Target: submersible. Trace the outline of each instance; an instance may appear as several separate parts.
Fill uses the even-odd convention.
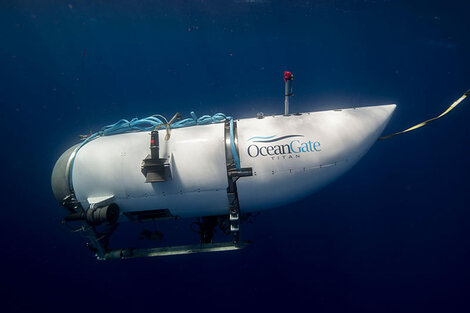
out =
[[[142,120],[121,121],[106,128],[67,150],[57,161],[52,174],[52,188],[57,201],[70,211],[63,223],[79,223],[78,229],[86,234],[89,246],[99,259],[127,258],[241,249],[248,243],[240,238],[240,223],[243,215],[283,205],[307,196],[332,182],[354,165],[378,139],[396,107],[395,104],[292,114],[289,113],[289,98],[292,94],[292,76],[286,72],[285,114],[237,119],[220,114],[198,118],[193,113],[191,118],[179,121],[179,114],[169,121],[157,115]],[[199,244],[182,246],[157,246],[153,248],[109,248],[109,239],[119,223],[125,222],[200,217],[196,225],[201,236]],[[218,226],[233,238],[227,242],[215,243],[212,239],[213,229]]]

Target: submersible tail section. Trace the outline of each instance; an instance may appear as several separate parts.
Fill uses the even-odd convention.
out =
[[[168,209],[152,203],[149,208],[138,203],[145,199],[159,194],[155,190],[142,195],[127,191],[126,195],[116,192],[124,182],[141,182],[141,177],[131,177],[137,173],[132,170],[127,177],[120,167],[123,159],[113,159],[115,149],[121,150],[124,146],[126,151],[121,151],[119,157],[130,156],[135,151],[138,155],[149,149],[151,153],[141,160],[141,174],[145,179],[145,183],[154,188],[153,183],[164,184],[160,196],[171,198],[174,203],[184,199],[184,205],[191,209],[192,201],[201,202],[201,196],[191,195],[193,191],[183,187],[178,171],[186,172],[192,177],[186,177],[185,184],[194,183],[208,176],[215,176],[206,180],[209,185],[218,184],[221,188],[203,194],[209,204],[214,199],[219,200],[222,191],[226,200],[223,206],[229,206],[230,228],[233,237],[232,242],[222,245],[218,244],[214,251],[242,248],[246,244],[240,241],[238,233],[239,221],[238,199],[236,193],[236,181],[239,177],[251,175],[251,169],[241,169],[235,141],[236,125],[232,118],[220,113],[213,116],[196,117],[195,113],[191,112],[192,117],[184,120],[178,120],[179,113],[169,122],[163,116],[153,116],[143,119],[123,120],[103,128],[63,154],[54,167],[52,178],[52,187],[57,200],[71,212],[63,222],[82,221],[82,230],[86,230],[90,238],[91,246],[99,258],[108,258],[117,254],[107,251],[107,239],[104,246],[97,238],[109,238],[111,233],[100,234],[95,227],[104,223],[115,224],[120,211],[129,220],[142,220],[180,217]],[[213,146],[221,145],[222,149],[216,151],[214,147],[204,154],[206,166],[197,160],[201,157],[190,155],[206,149],[197,143],[204,140]],[[175,129],[214,125],[199,130],[201,137],[191,131],[176,134],[176,139],[170,140],[172,131]],[[177,145],[181,148],[172,149],[170,143],[181,140],[189,142],[184,145]],[[143,141],[150,133],[150,139],[146,149],[137,152],[137,146],[144,147]],[[217,165],[225,164],[223,172],[218,165],[215,172],[209,168],[214,166],[213,161],[220,159]],[[190,251],[212,251],[207,245],[203,247],[193,247]],[[172,254],[181,254],[177,247],[172,247]],[[186,158],[180,162],[175,162],[175,156]],[[185,169],[184,165],[191,167],[196,166],[198,170]],[[211,136],[216,130],[220,130],[220,136]],[[137,203],[128,204],[124,199],[131,199]],[[119,173],[124,174],[119,180],[114,179]],[[208,191],[197,187],[197,192]],[[211,144],[209,140],[221,138]],[[207,211],[207,215],[213,215],[211,211]],[[124,134],[128,137],[118,137]],[[102,140],[106,137],[112,140]],[[206,245],[211,242],[201,242]],[[186,245],[183,250],[189,250]],[[154,249],[151,254],[156,255]],[[169,253],[166,249],[165,256]]]

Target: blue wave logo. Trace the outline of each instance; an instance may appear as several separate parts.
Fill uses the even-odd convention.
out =
[[[289,138],[296,137],[304,137],[304,135],[288,135],[275,138],[277,136],[275,135],[271,136],[265,137],[252,137],[248,139],[248,141],[252,141],[252,139],[254,143],[269,143],[278,141]]]

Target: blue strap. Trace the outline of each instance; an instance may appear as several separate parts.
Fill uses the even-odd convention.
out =
[[[232,155],[235,163],[236,168],[240,171],[241,170],[239,158],[236,148],[234,139],[234,135],[233,118],[231,117],[229,117],[230,121],[230,143]]]

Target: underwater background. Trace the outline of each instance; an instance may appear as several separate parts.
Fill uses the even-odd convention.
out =
[[[376,143],[355,167],[325,189],[290,205],[266,211],[242,227],[242,236],[255,242],[243,251],[101,262],[84,245],[86,238],[65,231],[60,223],[66,212],[55,200],[49,182],[54,162],[70,146],[78,142],[78,135],[93,132],[122,118],[144,117],[158,113],[171,117],[177,111],[187,118],[193,109],[199,116],[221,112],[238,118],[253,117],[258,111],[269,115],[283,113],[284,70],[292,71],[295,77],[291,113],[394,103],[399,105],[384,134],[400,130],[437,115],[470,88],[470,1],[214,1],[4,1],[0,1],[0,118],[2,147],[1,160],[2,167],[0,247],[1,276],[0,311],[5,312],[256,312],[468,312],[470,308],[470,245],[469,166],[470,104],[468,98],[444,118],[411,133]],[[188,237],[196,244],[199,236],[187,231],[188,219],[164,235],[172,241]]]

